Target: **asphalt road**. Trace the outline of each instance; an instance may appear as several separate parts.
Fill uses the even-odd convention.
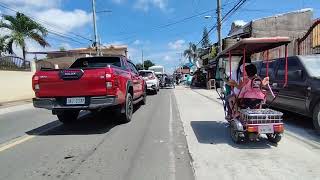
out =
[[[85,112],[81,114],[77,123],[71,126],[64,126],[49,111],[32,108],[30,104],[17,107],[12,107],[0,110],[0,179],[30,179],[34,180],[41,179],[110,179],[155,180],[194,179],[193,171],[190,163],[191,161],[182,125],[174,96],[171,89],[163,89],[158,95],[148,96],[147,105],[137,108],[130,123],[118,125],[112,113],[95,115]]]

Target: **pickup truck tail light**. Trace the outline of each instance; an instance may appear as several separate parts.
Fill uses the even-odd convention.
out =
[[[112,89],[113,85],[112,86],[112,82],[106,82],[106,88],[108,89]]]
[[[39,91],[40,89],[39,80],[39,76],[34,75],[32,79],[32,86],[34,91]]]
[[[106,83],[105,84],[107,91],[108,94],[111,95],[116,95],[118,84],[118,79],[116,75],[112,73],[106,73],[105,76]]]

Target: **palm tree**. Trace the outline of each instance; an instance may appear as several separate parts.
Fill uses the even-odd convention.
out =
[[[196,61],[197,57],[197,51],[198,53],[196,45],[190,42],[189,44],[189,48],[184,51],[184,56],[189,59],[190,64],[191,63],[194,63]]]
[[[2,53],[8,52],[9,50],[8,45],[6,41],[8,37],[9,36],[2,36],[4,37],[0,37],[0,55],[1,57]]]
[[[38,23],[21,13],[17,12],[15,17],[7,15],[3,16],[3,20],[0,24],[0,28],[3,28],[8,30],[11,32],[8,38],[8,47],[12,53],[12,48],[13,44],[14,44],[21,47],[23,54],[24,61],[26,58],[26,51],[27,47],[26,44],[26,40],[29,39],[36,41],[37,43],[43,47],[47,47],[51,45],[45,40],[46,35],[47,37],[48,32],[45,27]]]

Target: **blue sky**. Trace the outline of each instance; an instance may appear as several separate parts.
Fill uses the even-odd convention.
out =
[[[197,43],[201,38],[204,26],[209,28],[215,24],[215,16],[216,0],[151,0],[96,0],[97,11],[110,10],[113,12],[102,13],[98,13],[98,32],[101,39],[104,44],[123,44],[128,45],[130,58],[135,62],[141,61],[141,49],[143,49],[145,59],[150,59],[158,64],[163,65],[171,72],[173,67],[178,65],[179,55],[187,46],[189,41]],[[89,38],[93,38],[91,15],[91,0],[14,0],[0,0],[0,2],[4,3],[17,10],[24,12],[45,22],[46,27],[49,23],[49,28],[57,32],[72,36],[76,34]],[[319,0],[248,0],[243,7],[223,23],[223,36],[227,35],[230,28],[231,23],[236,20],[242,20],[248,23],[250,20],[281,13],[283,13],[304,8],[314,8],[314,18],[320,17],[320,4]],[[91,43],[84,39],[73,38],[81,42],[82,44],[63,38],[50,35],[49,40],[52,46],[48,50],[52,50],[62,46],[68,48],[73,48],[87,46]],[[239,0],[222,0],[222,16]],[[206,11],[210,11],[208,13],[180,22],[180,20]],[[29,50],[44,50],[30,42]],[[216,42],[216,31],[210,35],[211,42]],[[5,13],[14,13],[0,7],[0,12]],[[209,19],[203,17],[210,14],[213,18]],[[162,26],[172,24],[165,27]]]

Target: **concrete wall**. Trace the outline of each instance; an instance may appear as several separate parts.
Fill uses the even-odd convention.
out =
[[[312,24],[313,13],[312,10],[306,10],[304,11],[300,11],[292,12],[280,15],[276,15],[271,17],[268,17],[252,21],[252,25],[251,34],[252,37],[264,37],[285,36],[289,36],[292,41],[288,46],[288,55],[290,56],[295,55],[294,49],[294,42],[297,38],[301,37],[305,34]],[[270,52],[271,58],[278,58],[278,51]],[[284,56],[284,49],[282,52],[282,56]]]
[[[33,72],[10,71],[0,71],[0,103],[12,101],[22,100],[26,99],[30,99],[35,96],[34,95],[32,88],[32,75],[35,73]],[[32,65],[32,69],[35,69],[35,66],[33,62]]]

